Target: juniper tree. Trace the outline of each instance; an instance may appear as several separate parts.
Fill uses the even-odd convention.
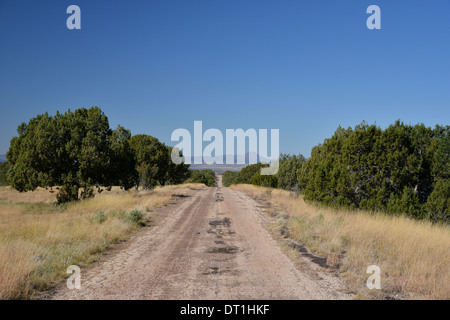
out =
[[[97,106],[89,109],[84,108],[78,109],[73,112],[69,110],[63,114],[57,112],[55,116],[51,116],[46,113],[29,120],[28,124],[22,123],[18,128],[18,136],[12,138],[7,157],[11,167],[8,174],[8,179],[11,186],[22,192],[34,190],[38,187],[62,186],[57,196],[59,203],[79,199],[79,189],[82,188],[81,197],[87,197],[92,196],[92,185],[108,185],[108,169],[110,164],[109,149],[111,131],[107,117]]]

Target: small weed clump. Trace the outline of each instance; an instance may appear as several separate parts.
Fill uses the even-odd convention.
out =
[[[128,221],[135,223],[137,223],[141,220],[143,219],[143,215],[142,211],[135,209],[131,211],[128,216]]]

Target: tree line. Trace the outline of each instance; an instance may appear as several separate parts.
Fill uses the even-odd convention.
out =
[[[59,187],[57,198],[59,203],[91,197],[94,195],[94,187],[100,192],[105,188],[119,186],[126,190],[139,187],[150,189],[157,185],[176,184],[183,182],[190,177],[189,166],[185,164],[174,164],[171,160],[172,149],[152,136],[141,134],[132,136],[130,131],[119,125],[114,131],[110,128],[108,119],[99,107],[81,108],[52,116],[47,113],[37,116],[18,126],[18,136],[12,138],[7,156],[8,162],[7,183],[20,192],[32,191],[39,187]]]
[[[364,122],[352,128],[338,128],[332,136],[313,148],[309,160],[301,155],[281,155],[278,174],[271,176],[261,176],[260,169],[267,164],[259,163],[245,167],[239,172],[223,172],[223,183],[226,187],[232,184],[244,183],[301,192],[306,200],[333,206],[379,211],[391,214],[406,214],[413,217],[450,222],[450,126],[427,127],[422,124],[411,126],[398,121],[384,129]],[[92,197],[96,187],[99,192],[114,185],[127,189],[136,188],[150,189],[157,185],[178,184],[188,180],[214,186],[214,174],[213,170],[190,171],[188,164],[174,164],[171,160],[172,147],[167,146],[154,137],[142,134],[134,135],[122,126],[112,130],[105,114],[97,106],[89,109],[83,108],[51,116],[47,113],[37,116],[18,126],[18,136],[12,138],[7,156],[8,162],[0,164],[0,184],[7,183],[21,192],[31,191],[39,187],[59,187],[58,203]]]
[[[301,155],[295,155],[281,154],[279,160],[279,169],[277,175],[260,175],[261,168],[270,166],[268,164],[262,163],[258,163],[246,166],[240,172],[226,171],[222,174],[222,183],[227,187],[233,184],[251,184],[259,186],[277,188],[293,191],[299,191],[299,184],[297,178],[297,171],[306,159]]]
[[[204,169],[206,170],[190,170],[190,177],[187,181],[187,182],[198,183],[202,183],[210,187],[214,187],[215,183],[215,173],[213,170],[209,169]]]
[[[450,126],[427,127],[423,124],[409,125],[397,121],[385,129],[364,122],[352,128],[338,128],[332,137],[313,148],[309,160],[302,156],[281,155],[279,172],[271,178],[259,175],[256,165],[246,167],[242,171],[255,171],[254,175],[242,182],[242,173],[225,172],[223,176],[224,184],[247,183],[301,192],[306,200],[337,207],[354,208],[384,212],[388,214],[403,214],[420,219],[425,218],[434,221],[450,222]]]

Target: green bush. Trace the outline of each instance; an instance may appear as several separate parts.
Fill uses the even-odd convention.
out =
[[[293,155],[281,154],[279,162],[279,169],[277,174],[278,182],[278,187],[282,189],[293,191],[299,191],[299,184],[297,176],[297,172],[301,167],[306,160],[303,155]]]
[[[251,183],[254,185],[266,187],[277,188],[278,184],[278,180],[276,176],[274,175],[261,175],[260,172],[256,172],[251,179]]]
[[[229,187],[231,185],[236,183],[239,172],[227,171],[225,171],[222,175],[222,182],[225,187]]]
[[[261,163],[257,163],[255,164],[249,165],[243,168],[238,174],[236,179],[236,183],[239,184],[252,184],[251,180],[253,176],[257,173],[260,173],[262,167],[266,167],[269,165]]]
[[[192,182],[195,183],[203,183],[208,186],[210,187],[214,187],[215,183],[215,173],[213,170],[207,169],[205,170],[190,170],[190,177]]]
[[[95,222],[100,224],[106,221],[107,219],[107,214],[105,212],[101,211],[102,212],[98,212],[95,218]]]
[[[384,130],[374,125],[369,125],[364,122],[353,128],[344,129],[339,127],[332,137],[312,149],[311,156],[297,171],[297,178],[300,189],[306,200],[311,200],[328,205],[382,211],[392,214],[405,214],[418,218],[430,217],[436,221],[445,221],[448,217],[448,204],[449,194],[448,187],[450,152],[450,126],[430,128],[420,124],[413,126],[398,121]]]
[[[450,224],[450,179],[439,179],[436,184],[433,191],[430,196],[425,206],[426,213],[428,218],[433,221],[442,221]]]
[[[227,187],[233,184],[250,184],[268,186],[273,187],[277,187],[278,183],[278,180],[276,176],[261,176],[260,172],[262,167],[267,167],[269,164],[261,163],[256,163],[245,167],[238,172],[227,171],[223,173],[222,178],[223,185]]]
[[[128,221],[136,223],[143,219],[143,215],[142,211],[135,209],[130,212],[128,216]]]
[[[171,160],[172,149],[153,137],[143,134],[132,136],[130,131],[119,125],[115,131],[110,128],[108,119],[98,106],[87,109],[82,108],[62,113],[58,112],[53,116],[47,113],[39,115],[19,125],[17,130],[18,136],[11,138],[9,150],[6,155],[9,164],[0,164],[0,184],[5,184],[5,172],[9,185],[21,192],[34,191],[38,187],[62,186],[57,197],[59,203],[94,197],[94,185],[100,193],[103,187],[109,190],[114,184],[127,190],[133,187],[148,189],[158,185],[182,183],[187,177],[188,165],[182,164],[176,165]]]

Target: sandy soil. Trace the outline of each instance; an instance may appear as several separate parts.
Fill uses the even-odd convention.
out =
[[[158,226],[139,233],[123,248],[90,268],[82,269],[81,290],[71,290],[62,284],[51,298],[58,299],[241,299],[348,299],[340,280],[331,275],[324,275],[318,279],[299,269],[282,251],[277,243],[263,226],[260,209],[257,203],[242,193],[222,187],[220,178],[217,187],[201,189],[179,202]]]

